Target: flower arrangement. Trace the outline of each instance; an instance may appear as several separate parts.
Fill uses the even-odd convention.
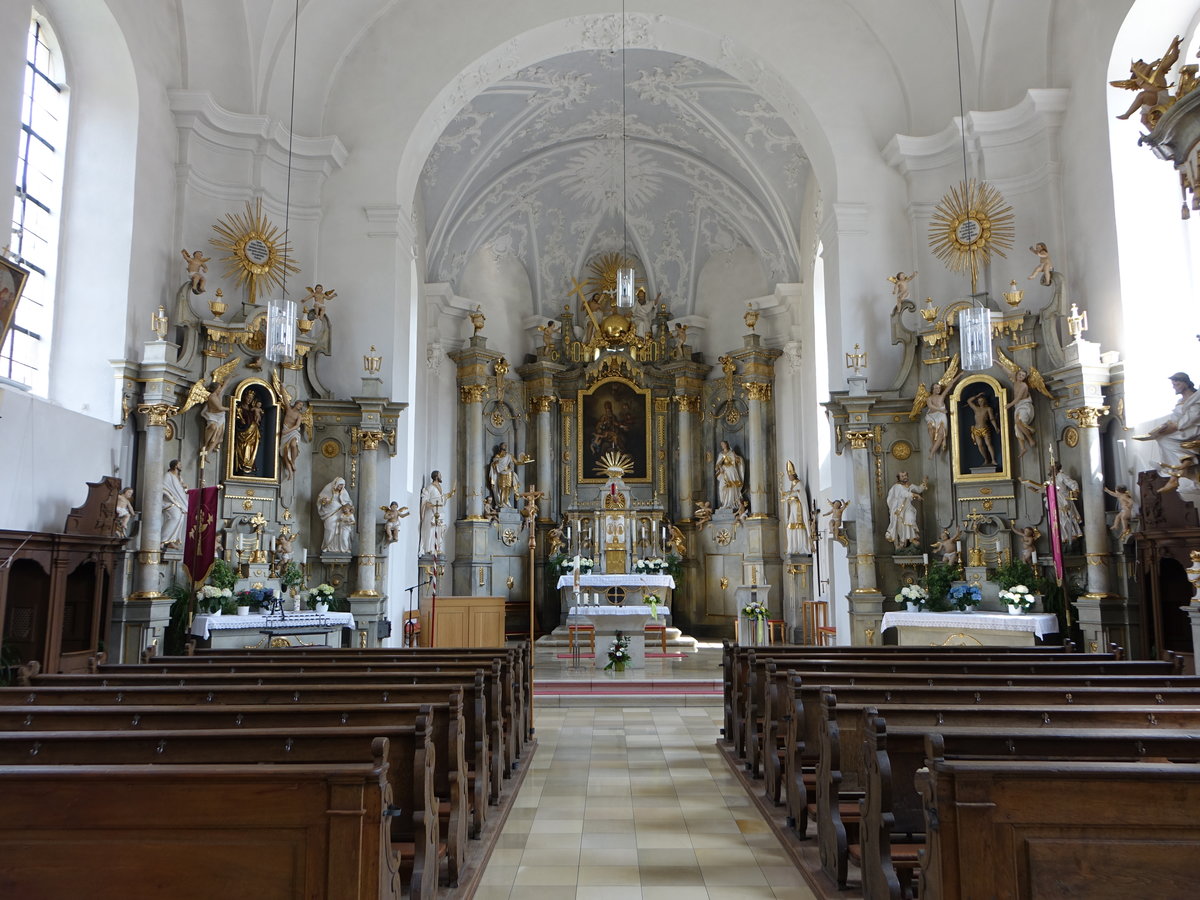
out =
[[[667,564],[665,560],[660,557],[645,559],[640,559],[635,562],[633,569],[635,574],[660,574],[666,570]]]
[[[745,605],[741,611],[741,615],[749,619],[766,620],[769,614],[767,606],[761,601],[757,600],[753,600]]]
[[[279,576],[280,581],[285,590],[293,590],[299,587],[303,581],[303,571],[299,565],[293,562],[288,562],[283,569]]]
[[[196,594],[198,608],[204,612],[212,614],[217,614],[224,611],[224,607],[228,605],[231,609],[235,606],[232,591],[228,588],[224,588],[213,585],[204,585]]]
[[[1022,614],[1029,611],[1035,604],[1036,600],[1029,588],[1023,584],[1017,584],[999,591],[999,598],[1008,605],[1010,614]]]
[[[626,664],[632,661],[632,656],[629,650],[629,639],[618,631],[607,652],[609,661],[604,670],[614,669],[618,671],[623,671]]]
[[[651,619],[657,620],[658,611],[658,606],[661,602],[661,598],[655,594],[647,594],[644,598],[645,605],[649,606],[651,610]]]
[[[909,584],[902,587],[900,591],[895,595],[894,600],[899,603],[914,605],[919,608],[923,606],[928,599],[928,593],[925,588],[917,584]]]
[[[574,557],[563,560],[560,571],[564,574],[569,574],[578,570],[580,574],[590,574],[594,566],[594,559],[587,557],[583,557],[577,554]]]
[[[309,609],[315,610],[318,603],[332,604],[334,599],[334,587],[326,583],[322,583],[310,591],[307,603]]]
[[[968,611],[978,605],[982,599],[980,588],[974,585],[960,583],[952,586],[948,592],[947,599],[960,611]]]

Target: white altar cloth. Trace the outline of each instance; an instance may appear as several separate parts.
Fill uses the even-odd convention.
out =
[[[581,588],[624,587],[658,587],[674,589],[676,585],[671,575],[617,574],[590,574],[580,576],[579,584]],[[565,574],[560,576],[557,585],[558,589],[574,587],[574,574]]]
[[[595,627],[595,667],[603,670],[609,663],[607,652],[618,631],[628,640],[628,647],[631,658],[626,667],[636,669],[645,667],[645,645],[644,634],[645,624],[650,621],[652,609],[647,605],[618,606],[612,605],[576,606],[570,608],[569,615],[586,618]],[[665,624],[669,608],[659,605],[657,624]]]
[[[652,608],[647,605],[621,606],[606,605],[597,606],[576,606],[570,608],[569,615],[574,616],[599,617],[640,616],[650,618],[652,614]],[[657,612],[660,617],[664,617],[670,612],[666,606],[658,605]]]
[[[285,617],[258,615],[239,616],[235,615],[198,615],[194,619],[189,633],[203,639],[209,639],[211,631],[224,630],[272,630],[283,634],[289,629],[299,628],[313,630],[325,627],[355,627],[353,613],[343,612],[318,613],[312,612],[288,613]]]
[[[975,612],[971,613],[955,612],[942,613],[936,612],[906,612],[895,611],[885,613],[880,627],[882,631],[892,627],[927,628],[976,631],[1031,632],[1039,638],[1059,632],[1058,617],[1053,614],[1036,614],[1014,615],[999,613]]]

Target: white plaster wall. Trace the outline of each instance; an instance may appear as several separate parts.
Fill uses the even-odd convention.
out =
[[[719,355],[742,346],[742,335],[747,331],[743,318],[748,300],[771,292],[761,262],[752,248],[740,247],[732,251],[713,255],[702,269],[697,279],[696,314],[708,318],[708,324],[699,341],[693,341],[689,333],[689,341],[711,361]],[[713,377],[721,377],[719,367]]]
[[[512,367],[523,363],[525,354],[533,349],[522,325],[523,319],[533,313],[532,291],[528,275],[519,260],[511,257],[498,257],[485,246],[472,255],[459,282],[458,293],[481,306],[487,318],[483,334],[487,339],[489,348],[504,354]],[[469,337],[473,330],[468,319],[461,337]]]

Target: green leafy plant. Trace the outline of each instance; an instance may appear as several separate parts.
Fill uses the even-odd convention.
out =
[[[207,581],[214,587],[232,590],[238,579],[238,573],[232,565],[223,559],[216,559],[210,569]]]
[[[604,670],[614,669],[623,670],[624,666],[632,660],[632,656],[629,650],[629,639],[618,631],[607,652],[609,661]]]
[[[682,575],[683,565],[683,560],[678,554],[669,554],[666,558],[663,573],[669,575],[678,581]]]
[[[163,591],[164,596],[171,598],[173,602],[170,607],[168,625],[164,636],[165,652],[170,655],[179,655],[184,652],[187,639],[187,629],[189,608],[192,596],[191,591],[176,582]]]
[[[1041,580],[1031,565],[1020,559],[1014,559],[1008,563],[997,567],[991,579],[1002,589],[1007,589],[1019,584],[1032,586],[1035,591],[1039,589]]]
[[[333,586],[327,583],[323,583],[310,590],[306,605],[308,609],[315,610],[318,603],[324,603],[329,605],[330,610],[335,611],[343,611],[336,608],[335,599],[335,590]]]
[[[929,598],[925,601],[924,608],[929,611],[942,612],[948,611],[954,607],[948,595],[958,572],[957,568],[944,563],[935,561],[930,564],[926,578],[926,588]]]
[[[303,583],[303,572],[300,566],[293,562],[288,562],[284,568],[279,577],[280,582],[286,589],[291,590],[296,588]]]

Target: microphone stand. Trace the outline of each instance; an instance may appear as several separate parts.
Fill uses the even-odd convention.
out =
[[[417,584],[404,589],[408,594],[408,614],[402,627],[403,635],[406,645],[410,636],[407,630],[407,625],[412,619],[411,615],[414,610],[414,603],[413,592],[421,587],[431,583],[434,579],[431,578],[421,581]]]

